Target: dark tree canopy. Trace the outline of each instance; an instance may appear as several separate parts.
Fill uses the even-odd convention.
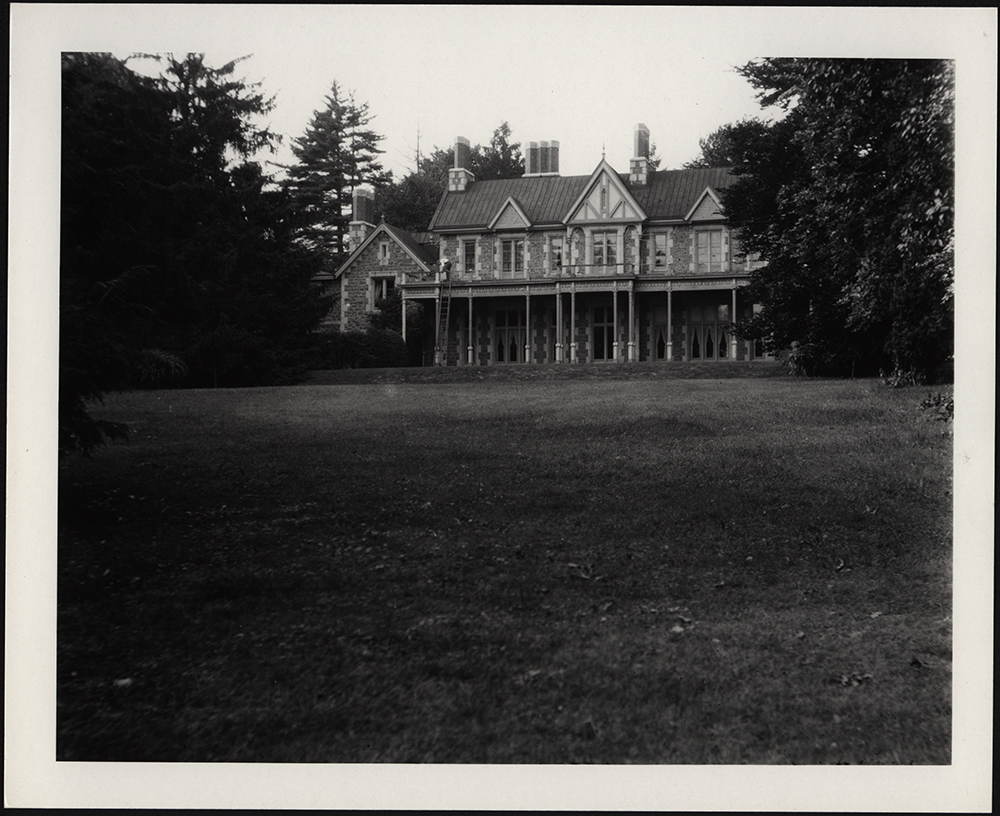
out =
[[[60,322],[60,449],[89,451],[116,427],[94,423],[86,406],[111,391],[166,383],[194,385],[264,384],[286,380],[303,367],[313,330],[329,306],[309,282],[318,267],[315,259],[292,242],[288,197],[273,188],[252,155],[275,144],[273,134],[255,125],[253,118],[271,109],[255,86],[233,78],[237,60],[217,69],[207,67],[200,55],[158,57],[165,70],[156,78],[142,77],[112,55],[66,53],[62,59],[61,311]]]
[[[778,349],[795,345],[793,360],[809,373],[872,373],[884,369],[907,381],[922,381],[947,375],[953,348],[954,124],[954,67],[950,61],[908,60],[765,59],[738,69],[756,89],[763,105],[776,105],[786,113],[776,124],[740,131],[733,125],[736,184],[722,194],[730,224],[740,230],[745,251],[758,251],[767,266],[751,274],[751,293],[764,304],[761,316],[740,326],[745,336],[764,336]]]
[[[284,185],[290,196],[296,212],[297,234],[304,245],[323,254],[329,269],[335,269],[346,255],[354,189],[365,183],[378,187],[388,183],[391,177],[383,168],[378,158],[383,152],[377,145],[385,138],[369,128],[372,118],[367,104],[358,104],[350,94],[344,94],[334,81],[323,109],[315,112],[303,136],[293,139],[292,151],[298,161],[286,169],[289,173]]]

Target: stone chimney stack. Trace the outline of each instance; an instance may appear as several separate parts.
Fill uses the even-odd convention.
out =
[[[471,163],[471,149],[469,140],[460,136],[456,138],[455,149],[455,167],[449,170],[448,187],[448,192],[464,192],[476,179],[470,169]]]
[[[374,227],[374,189],[367,185],[360,185],[353,191],[353,211],[352,220],[349,224],[349,238],[348,251],[352,253],[357,250]]]
[[[630,171],[629,178],[631,184],[643,186],[647,184],[651,169],[649,160],[650,146],[650,131],[645,124],[639,123],[635,125],[634,136],[634,144],[633,157],[630,161]]]

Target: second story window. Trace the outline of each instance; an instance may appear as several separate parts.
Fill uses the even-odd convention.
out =
[[[617,247],[617,232],[595,232],[593,236],[593,265],[596,267],[615,267],[617,263],[616,251]]]
[[[552,237],[550,244],[550,270],[555,271],[560,270],[563,264],[563,247],[564,241],[563,237]]]
[[[653,266],[654,270],[663,271],[667,270],[667,235],[663,233],[658,233],[653,236],[654,241]]]
[[[474,240],[467,240],[463,242],[463,269],[466,274],[471,275],[474,273],[475,269],[476,244]]]
[[[718,230],[706,230],[696,232],[696,273],[701,274],[715,274],[722,271],[722,229]]]
[[[524,270],[524,239],[503,239],[501,243],[501,278],[522,278]]]

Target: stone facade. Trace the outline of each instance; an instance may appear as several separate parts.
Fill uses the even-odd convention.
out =
[[[734,336],[734,324],[754,311],[744,291],[752,264],[741,258],[737,235],[727,226],[718,191],[732,181],[728,170],[717,168],[657,172],[648,167],[648,133],[638,130],[629,175],[619,173],[602,159],[589,177],[560,177],[557,170],[499,182],[477,181],[463,164],[468,140],[460,140],[449,182],[430,227],[436,248],[415,249],[415,238],[383,224],[369,233],[340,272],[342,330],[364,329],[371,318],[374,294],[390,280],[413,310],[421,306],[422,323],[410,325],[424,336],[424,364],[483,365],[758,359],[750,342]],[[437,316],[450,297],[448,336],[439,349]]]

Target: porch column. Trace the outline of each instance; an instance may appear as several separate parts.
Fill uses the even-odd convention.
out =
[[[469,365],[475,365],[474,354],[474,348],[475,344],[474,337],[473,304],[471,286],[469,292],[468,317],[468,338],[467,357]]]
[[[734,361],[737,359],[737,339],[734,331],[730,329],[730,335],[731,339],[730,343],[731,349],[730,359]],[[731,321],[734,325],[737,319],[736,315],[737,287],[734,281],[732,296],[732,304]]]
[[[555,358],[557,363],[563,363],[563,349],[562,320],[563,322],[561,292],[557,283],[556,290],[556,313]]]
[[[575,298],[576,294],[575,289],[571,291],[571,321],[570,332],[570,363],[578,363],[577,350],[577,345],[575,325],[575,316],[576,312],[575,303]]]
[[[635,339],[635,290],[630,285],[629,294],[629,308],[628,341],[627,358],[629,362],[636,362],[637,345]]]
[[[525,363],[529,364],[532,362],[531,357],[531,332],[530,309],[530,292],[526,292],[526,332],[525,355]]]
[[[613,294],[613,359],[615,362],[619,361],[619,346],[618,323],[617,294],[618,292],[616,280],[612,294]]]
[[[407,335],[406,308],[407,302],[404,296],[402,300],[401,321],[402,337],[405,344]]]
[[[673,361],[672,338],[672,290],[668,288],[667,291],[667,332],[666,355],[667,361]]]

